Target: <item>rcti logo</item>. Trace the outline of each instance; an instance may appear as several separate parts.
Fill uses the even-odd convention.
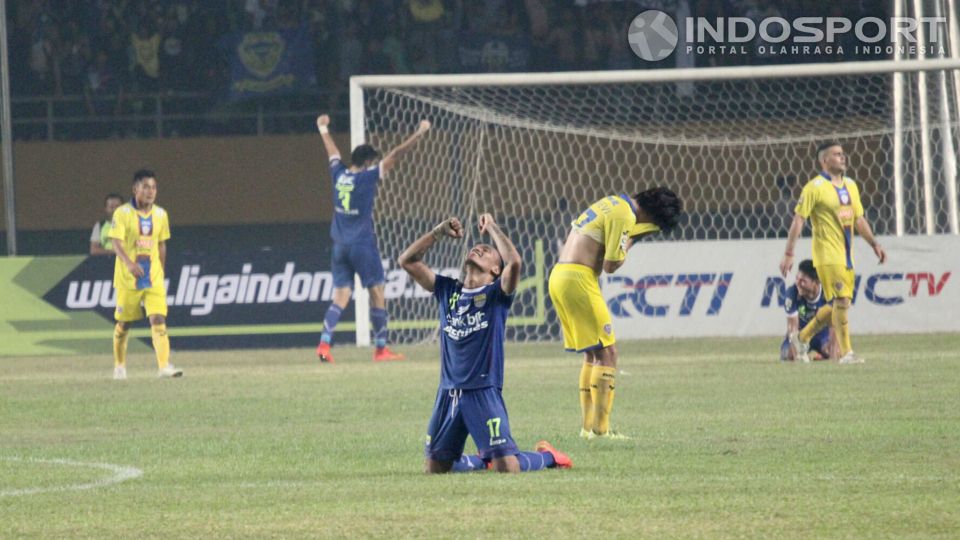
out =
[[[945,272],[939,276],[931,272],[909,272],[905,273],[878,273],[867,276],[865,280],[864,295],[869,302],[883,306],[892,306],[901,304],[905,302],[904,294],[909,297],[916,297],[925,292],[927,297],[935,297],[940,295],[951,276],[951,272]],[[775,294],[777,305],[783,307],[787,285],[781,277],[767,277],[761,301],[761,307],[771,307]],[[862,276],[857,276],[855,281],[852,302],[856,303],[862,280]]]
[[[734,274],[730,272],[724,273],[654,274],[641,277],[635,281],[628,277],[612,275],[606,277],[606,286],[619,286],[628,291],[609,299],[607,303],[612,315],[616,317],[633,317],[626,307],[631,304],[640,315],[650,317],[667,317],[670,310],[670,305],[656,304],[647,298],[647,294],[651,289],[667,287],[682,287],[686,289],[679,307],[679,317],[692,316],[701,288],[712,288],[713,292],[705,315],[714,316],[719,314]]]

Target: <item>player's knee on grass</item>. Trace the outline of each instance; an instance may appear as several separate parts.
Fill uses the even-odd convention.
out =
[[[504,473],[520,473],[520,467],[518,459],[514,454],[510,456],[505,456],[491,459],[492,468],[494,471]]]
[[[428,459],[425,462],[425,468],[424,472],[428,474],[439,474],[451,472],[453,466],[453,462],[447,462]]]

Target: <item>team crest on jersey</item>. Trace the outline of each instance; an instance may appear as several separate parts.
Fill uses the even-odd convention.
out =
[[[838,280],[836,281],[835,281],[833,285],[835,290],[837,293],[842,292],[843,288],[844,285],[842,281]]]
[[[604,333],[609,335],[612,331],[612,325],[608,323],[603,326]]]
[[[845,191],[841,191],[839,195],[841,204],[844,205],[849,205],[850,203],[850,198],[848,193],[844,190]]]
[[[141,236],[150,236],[153,230],[152,217],[145,218],[141,217],[139,219],[140,228],[140,232]]]
[[[485,304],[487,299],[486,294],[479,294],[473,297],[473,304],[478,308],[482,308]]]

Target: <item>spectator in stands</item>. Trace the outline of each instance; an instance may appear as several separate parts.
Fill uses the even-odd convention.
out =
[[[130,39],[131,57],[133,62],[132,67],[134,88],[138,92],[156,92],[160,75],[159,50],[161,39],[159,32],[154,29],[148,21],[144,20],[138,24],[137,32],[131,35]]]
[[[104,204],[105,217],[94,225],[91,233],[89,253],[92,256],[115,255],[111,239],[109,235],[112,225],[113,214],[115,210],[125,202],[122,196],[116,193],[110,193],[105,197]]]
[[[87,110],[90,116],[97,118],[91,130],[98,137],[110,136],[116,134],[116,126],[109,118],[120,115],[123,97],[123,87],[119,78],[111,66],[106,50],[97,51],[95,62],[88,66],[84,86],[84,92]]]

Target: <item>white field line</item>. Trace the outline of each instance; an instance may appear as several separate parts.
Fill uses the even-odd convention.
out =
[[[64,459],[49,459],[10,457],[0,456],[0,461],[61,465],[65,466],[95,468],[112,472],[111,476],[91,482],[71,485],[4,490],[0,491],[0,497],[20,496],[44,493],[89,490],[116,484],[143,476],[143,471],[137,468],[105,463],[82,462]]]

